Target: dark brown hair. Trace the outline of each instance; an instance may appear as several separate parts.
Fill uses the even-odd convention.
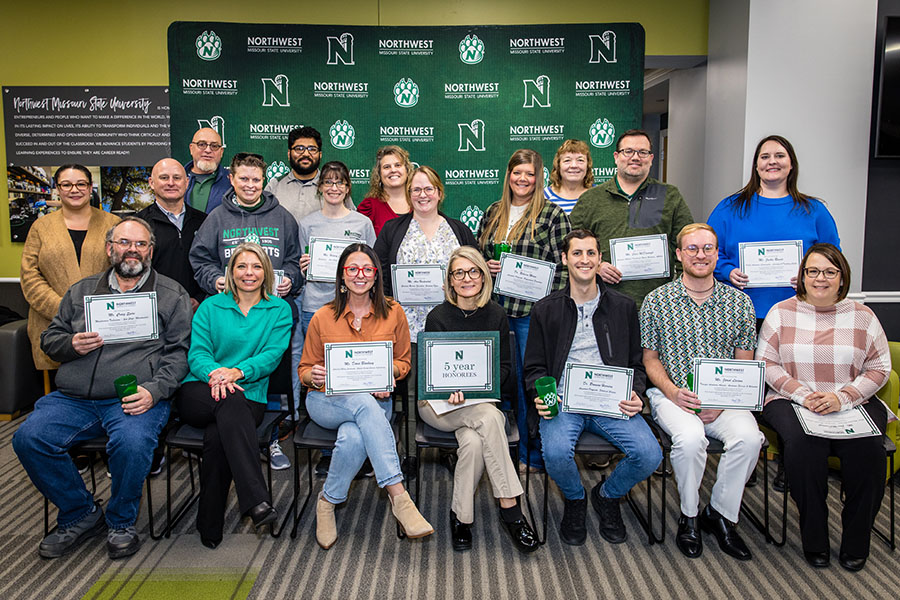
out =
[[[739,216],[745,216],[749,211],[753,197],[760,190],[761,182],[757,169],[757,163],[762,147],[766,142],[773,141],[782,146],[788,154],[792,167],[787,179],[787,190],[794,203],[794,208],[802,207],[808,215],[811,209],[810,202],[813,198],[799,192],[797,185],[799,174],[799,166],[796,154],[792,145],[787,139],[779,135],[769,135],[760,140],[756,148],[751,166],[751,176],[745,187],[739,190],[731,202],[731,206]]]
[[[390,313],[393,302],[384,295],[383,286],[383,275],[380,260],[372,248],[363,243],[353,243],[345,248],[339,259],[336,273],[335,288],[335,299],[328,304],[332,309],[336,322],[346,308],[349,291],[342,291],[344,267],[350,255],[357,252],[362,252],[369,257],[376,268],[376,272],[373,285],[369,292],[373,305],[372,309],[376,318],[386,319]]]
[[[60,177],[63,171],[71,169],[79,171],[85,175],[89,183],[92,183],[92,174],[88,168],[80,164],[69,163],[71,164],[65,164],[59,167],[55,172],[53,176],[54,181],[58,186]]]
[[[851,270],[848,262],[840,250],[835,246],[829,243],[816,243],[805,254],[800,264],[797,279],[797,287],[796,294],[798,299],[805,301],[807,293],[804,273],[808,259],[813,254],[819,254],[840,270],[841,283],[838,292],[836,301],[838,302],[846,298],[848,294],[850,286]]]

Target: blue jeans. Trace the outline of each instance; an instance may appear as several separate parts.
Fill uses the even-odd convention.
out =
[[[516,318],[508,318],[509,325],[515,336],[517,361],[516,366],[517,400],[516,413],[517,427],[520,436],[519,447],[519,453],[520,461],[532,467],[543,468],[544,462],[541,452],[541,439],[533,440],[530,455],[528,451],[528,429],[527,422],[528,400],[525,396],[523,371],[525,350],[530,324],[530,316]]]
[[[148,475],[160,432],[169,418],[170,403],[162,400],[144,414],[134,416],[124,414],[118,398],[91,400],[73,398],[56,390],[38,400],[32,413],[18,429],[13,438],[13,448],[32,481],[41,493],[58,507],[57,523],[62,530],[76,524],[92,510],[95,501],[66,451],[73,445],[105,434],[110,438],[106,449],[109,456],[108,466],[111,476],[111,496],[106,509],[106,522],[111,529],[133,526],[137,519],[144,481]]]
[[[661,462],[662,454],[659,444],[641,415],[636,415],[627,420],[608,417],[561,412],[552,419],[540,419],[540,430],[543,443],[543,454],[547,472],[556,483],[567,500],[577,500],[585,497],[585,493],[574,457],[574,448],[584,429],[609,441],[625,453],[625,458],[620,461],[601,489],[602,495],[608,498],[619,498],[625,496],[634,485],[650,476]]]
[[[393,407],[393,399],[378,400],[368,393],[328,396],[321,392],[310,390],[307,396],[306,406],[310,416],[317,425],[329,429],[338,429],[337,437],[323,491],[325,499],[335,505],[346,501],[350,485],[367,457],[371,460],[379,488],[403,481],[396,443],[389,420]]]
[[[295,301],[297,308],[300,313],[300,319],[292,337],[291,346],[291,350],[292,358],[291,362],[293,391],[295,407],[299,407],[301,386],[297,370],[301,360],[305,339],[309,324],[315,312],[305,311],[301,310],[303,296],[302,294],[297,297]]]

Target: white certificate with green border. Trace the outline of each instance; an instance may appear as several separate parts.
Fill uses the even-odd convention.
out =
[[[838,411],[823,415],[816,413],[797,404],[793,404],[794,409],[805,433],[812,436],[834,439],[852,439],[866,437],[880,436],[882,433],[863,407],[859,406],[847,411]]]
[[[391,274],[394,300],[405,306],[418,305],[434,305],[441,304],[445,299],[443,286],[446,272],[446,265],[436,264],[393,264],[391,268]]]
[[[629,368],[600,365],[592,365],[567,362],[565,366],[564,388],[561,403],[561,411],[602,416],[628,420],[630,417],[622,412],[619,406],[620,402],[631,398],[634,370]]]
[[[798,276],[799,267],[803,254],[803,240],[790,240],[786,241],[752,242],[739,242],[739,250],[740,270],[750,279],[745,287],[749,288],[760,287],[787,287],[791,285],[791,279]]]
[[[549,294],[552,289],[556,267],[555,263],[508,253],[502,253],[500,259],[500,271],[496,279],[494,290],[497,294],[529,301],[537,301]]]
[[[650,235],[610,239],[610,261],[622,274],[622,280],[635,280],[661,278],[668,278],[670,274],[670,265],[669,261],[670,253],[666,234],[654,234]]]
[[[326,374],[325,395],[335,395],[353,393],[389,392],[394,389],[393,366],[393,343],[389,341],[375,341],[371,342],[339,343],[328,343],[324,344]]]
[[[306,277],[308,281],[325,282],[334,282],[336,278],[336,272],[339,259],[345,248],[359,240],[344,238],[333,238],[311,237],[309,241],[309,248],[310,262],[307,269]]]
[[[762,411],[765,386],[765,361],[728,359],[695,358],[693,375],[694,379],[694,388],[703,409],[736,409],[756,411]]]
[[[90,295],[84,296],[84,309],[87,332],[97,332],[106,344],[159,339],[159,329],[157,307],[157,293],[153,291],[118,294]]]

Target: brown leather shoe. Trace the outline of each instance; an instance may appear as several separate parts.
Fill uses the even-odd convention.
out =
[[[320,495],[316,505],[316,539],[321,548],[326,550],[333,546],[337,539],[336,524],[334,514],[335,505],[327,501]]]
[[[424,537],[433,533],[434,529],[420,513],[410,497],[408,491],[404,491],[402,494],[395,496],[390,496],[390,500],[392,505],[392,512],[399,523],[406,536],[411,539]]]

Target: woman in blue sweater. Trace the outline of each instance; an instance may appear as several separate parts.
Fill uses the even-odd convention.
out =
[[[197,527],[204,545],[213,549],[221,542],[228,491],[233,478],[241,513],[250,515],[256,527],[275,522],[277,518],[260,466],[256,428],[264,417],[269,376],[278,364],[289,343],[292,321],[289,304],[274,295],[274,275],[271,263],[265,251],[256,243],[243,243],[236,248],[227,266],[224,292],[211,296],[199,306],[192,323],[191,345],[188,355],[189,373],[174,400],[182,421],[192,426],[205,429]]]
[[[739,243],[744,242],[765,242],[802,240],[804,253],[814,244],[826,242],[840,247],[836,224],[822,201],[800,193],[797,186],[799,166],[794,149],[788,140],[778,135],[770,135],[760,140],[754,155],[751,178],[745,187],[733,195],[722,200],[709,217],[708,223],[716,231],[719,242],[719,257],[715,272],[715,278],[745,291],[753,301],[758,327],[773,305],[795,295],[794,287],[747,287],[750,279],[740,268]]]

